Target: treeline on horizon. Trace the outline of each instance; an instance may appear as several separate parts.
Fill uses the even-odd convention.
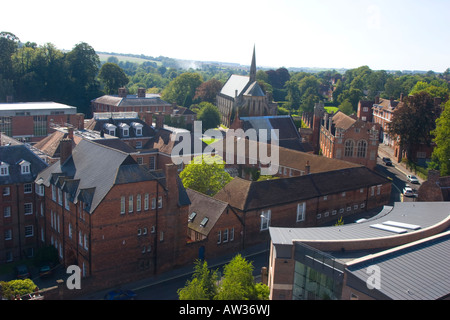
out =
[[[149,61],[135,62],[118,59],[122,54],[111,55],[106,61],[101,62],[94,48],[83,42],[76,44],[71,51],[62,51],[50,43],[38,45],[34,42],[21,43],[17,36],[8,32],[0,32],[0,102],[5,102],[8,96],[13,97],[15,102],[53,101],[76,106],[78,111],[90,116],[90,101],[104,94],[117,94],[118,86],[126,86],[130,94],[136,94],[139,87],[146,88],[148,93],[160,93],[164,100],[189,108],[202,102],[215,103],[215,97],[221,87],[232,74],[248,74],[247,69],[211,63],[198,64],[194,66],[183,65],[177,60],[165,57],[154,57],[126,54]],[[401,94],[407,95],[422,90],[428,91],[430,95],[439,96],[445,102],[449,95],[450,68],[443,73],[428,72],[415,74],[398,71],[393,73],[381,70],[375,71],[366,66],[347,70],[343,73],[336,70],[328,70],[316,72],[300,71],[290,71],[283,67],[273,70],[257,70],[257,80],[265,91],[279,106],[279,114],[300,114],[304,111],[312,111],[315,103],[326,100],[327,105],[337,107],[347,114],[355,113],[359,100],[373,100],[375,96],[398,99]],[[101,72],[106,63],[114,65],[114,72]],[[329,94],[333,98],[328,100]],[[111,79],[116,77],[122,80]]]

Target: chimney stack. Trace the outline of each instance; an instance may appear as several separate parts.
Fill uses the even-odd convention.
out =
[[[138,98],[145,98],[146,96],[146,89],[144,88],[138,88]]]
[[[153,126],[153,114],[151,112],[147,111],[143,114],[143,120],[147,125],[152,126]]]
[[[65,138],[60,141],[60,165],[63,165],[66,161],[72,154],[72,140],[68,138]]]
[[[164,114],[162,113],[157,113],[156,116],[156,127],[154,128],[158,129],[162,129],[164,125]]]
[[[118,96],[123,98],[127,97],[127,89],[124,87],[122,87],[118,89]]]
[[[67,138],[71,140],[73,140],[74,136],[73,137],[74,129],[72,126],[68,126],[67,131],[68,129],[68,133]]]

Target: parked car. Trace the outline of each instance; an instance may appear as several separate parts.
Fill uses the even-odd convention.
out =
[[[136,299],[137,295],[134,291],[130,290],[123,290],[119,289],[117,290],[113,290],[107,293],[104,297],[105,300],[134,300]]]
[[[406,196],[414,196],[414,193],[411,187],[407,186],[405,187],[404,187],[403,191],[403,195]]]
[[[412,183],[419,184],[419,180],[413,175],[407,175],[407,180]]]
[[[21,279],[30,278],[31,275],[30,274],[28,267],[25,265],[19,265],[15,267],[15,274],[16,278]]]
[[[383,157],[382,160],[384,162],[386,166],[392,166],[392,163],[391,159],[387,157]]]
[[[49,277],[53,274],[53,270],[51,264],[49,263],[45,263],[41,265],[40,264],[39,271],[39,276],[43,278],[48,277]]]

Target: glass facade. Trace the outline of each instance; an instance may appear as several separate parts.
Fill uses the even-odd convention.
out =
[[[296,244],[295,257],[295,266],[293,290],[293,300],[335,300],[340,299],[341,295],[344,266],[333,257],[302,244]]]

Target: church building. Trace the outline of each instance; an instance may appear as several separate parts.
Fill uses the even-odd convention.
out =
[[[230,127],[237,113],[240,116],[263,116],[276,115],[277,111],[277,106],[275,102],[270,101],[256,80],[256,70],[255,47],[253,53],[249,76],[235,75],[231,75],[217,96],[217,106],[221,115],[221,123],[228,127]]]

